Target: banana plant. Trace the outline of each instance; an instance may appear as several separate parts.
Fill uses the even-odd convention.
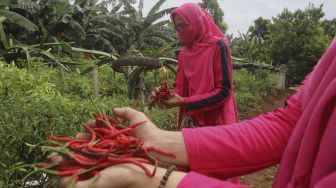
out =
[[[47,57],[66,70],[69,70],[61,63],[60,63],[58,59],[52,54],[48,51],[42,50],[33,46],[18,44],[13,44],[13,40],[11,37],[8,43],[7,37],[4,30],[3,23],[6,19],[6,17],[0,16],[0,41],[1,43],[4,47],[4,52],[5,56],[11,56],[14,58],[9,61],[15,60],[18,58],[20,58],[20,54],[24,53],[28,70],[30,66],[31,53],[38,53],[43,56]],[[13,19],[15,20],[26,21],[25,18],[16,15],[17,19]],[[11,14],[12,13],[8,14],[11,15]],[[28,22],[29,24],[29,19]]]

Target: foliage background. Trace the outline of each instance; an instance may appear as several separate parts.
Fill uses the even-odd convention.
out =
[[[113,70],[107,67],[101,67],[101,74],[102,91],[106,91],[107,95],[95,99],[92,94],[92,82],[89,75],[86,77],[73,72],[62,75],[60,69],[51,68],[37,61],[35,61],[31,70],[21,69],[5,63],[0,63],[0,98],[1,102],[0,111],[0,136],[3,141],[0,145],[1,150],[0,157],[0,187],[16,187],[29,169],[24,167],[23,164],[29,164],[47,160],[41,152],[39,147],[41,146],[51,132],[57,135],[63,135],[74,136],[78,131],[83,131],[82,126],[97,110],[109,112],[114,107],[131,106],[137,102],[126,98],[125,83],[119,83],[121,74],[114,75]],[[243,70],[237,72],[235,84],[237,99],[241,117],[248,117],[249,109],[258,110],[258,105],[264,95],[271,90],[273,82],[269,82],[274,78],[265,72],[253,73]],[[176,130],[177,109],[165,110],[153,109],[147,113],[151,120],[163,129],[172,130]]]
[[[138,67],[126,67],[121,74],[112,65],[118,58],[137,56],[145,56],[155,58],[175,58],[175,54],[180,48],[173,27],[167,20],[159,20],[169,13],[170,9],[159,10],[165,0],[158,0],[146,16],[142,14],[143,0],[111,0],[107,1],[87,0],[76,0],[71,3],[67,0],[24,0],[6,0],[0,2],[0,151],[0,187],[17,187],[22,184],[22,179],[31,169],[26,164],[47,160],[40,148],[50,133],[73,136],[82,129],[82,125],[98,110],[109,112],[113,107],[124,106],[131,106],[139,101],[129,99],[130,82],[136,82],[143,78],[148,93],[163,79],[156,70],[146,70],[133,80],[127,79]],[[317,6],[308,3],[307,9],[292,11],[285,9],[270,20],[259,17],[246,33],[242,33],[237,37],[227,34],[230,41],[234,62],[258,65],[270,65],[286,72],[289,86],[296,86],[303,80],[305,75],[312,70],[336,32],[336,19],[324,20],[323,5]],[[261,112],[262,99],[274,91],[277,75],[267,70],[243,69],[234,71],[234,87],[240,119],[250,118],[254,114]],[[166,110],[154,109],[145,113],[162,129],[176,130],[177,109]],[[225,32],[228,26],[223,20],[224,13],[218,5],[218,0],[210,0],[199,4],[211,12],[217,25]],[[99,75],[100,97],[95,97],[92,90],[93,86],[91,68],[99,65]],[[168,82],[173,83],[174,74],[170,73]],[[176,71],[176,64],[169,64],[169,68]],[[143,103],[139,109],[145,111],[147,104]]]

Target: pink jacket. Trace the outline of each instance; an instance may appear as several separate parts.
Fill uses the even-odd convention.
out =
[[[236,185],[222,180],[231,177],[250,173],[270,166],[280,162],[280,167],[273,187],[278,188],[327,188],[336,187],[336,72],[336,37],[332,44],[316,66],[313,72],[308,76],[298,92],[286,101],[286,107],[278,109],[274,112],[259,116],[253,119],[225,126],[208,127],[193,129],[182,129],[186,145],[190,167],[193,172],[189,173],[179,184],[178,188],[191,187],[205,187],[209,188],[216,187],[231,188],[248,187],[244,185]]]

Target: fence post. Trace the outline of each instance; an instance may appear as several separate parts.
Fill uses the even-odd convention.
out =
[[[285,91],[286,87],[286,71],[282,71],[278,73],[278,82],[276,88],[278,90]]]
[[[144,77],[144,73],[142,72],[139,76],[139,85],[138,83],[139,89],[138,87],[139,91],[138,96],[137,96],[141,104],[144,104],[145,102],[145,88]]]
[[[99,97],[99,69],[98,65],[94,65],[93,70],[93,81],[94,87],[93,85],[94,95],[95,97]]]

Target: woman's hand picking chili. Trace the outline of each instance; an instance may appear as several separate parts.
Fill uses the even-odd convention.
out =
[[[182,97],[176,93],[171,91],[171,97],[168,99],[164,99],[163,98],[162,103],[165,107],[170,108],[178,106],[181,106],[184,102],[184,101],[183,97]]]

